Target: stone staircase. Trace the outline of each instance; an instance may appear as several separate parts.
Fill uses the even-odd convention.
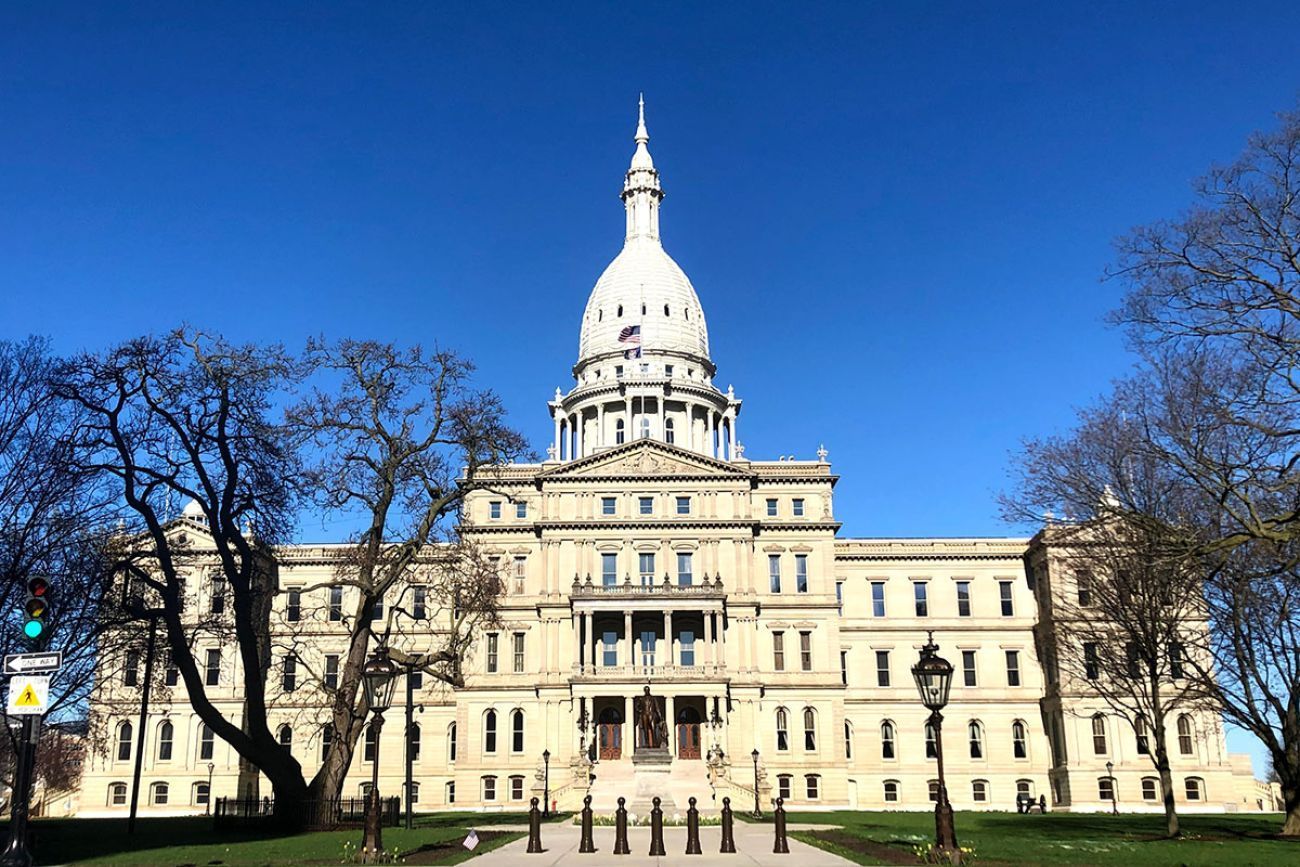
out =
[[[647,815],[652,807],[652,799],[657,796],[661,799],[661,808],[668,817],[679,812],[684,818],[691,796],[697,798],[697,809],[703,814],[712,814],[721,810],[721,802],[714,804],[712,788],[709,783],[706,763],[696,760],[676,760],[665,766],[638,766],[628,759],[600,761],[593,769],[595,779],[589,791],[592,798],[592,810],[598,814],[612,814],[617,808],[617,801],[620,796],[625,798],[627,810],[638,815]]]

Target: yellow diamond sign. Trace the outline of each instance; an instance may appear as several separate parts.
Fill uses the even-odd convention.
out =
[[[40,715],[45,713],[48,706],[49,684],[49,676],[21,675],[11,677],[8,690],[7,715]]]

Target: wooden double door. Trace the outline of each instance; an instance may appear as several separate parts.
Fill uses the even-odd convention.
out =
[[[677,757],[681,759],[697,759],[701,758],[700,714],[693,708],[685,708],[677,714],[676,729]]]
[[[623,722],[622,715],[616,708],[606,708],[600,713],[597,733],[598,753],[600,760],[616,760],[621,758]]]

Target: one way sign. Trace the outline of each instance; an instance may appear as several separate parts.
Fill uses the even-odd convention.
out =
[[[48,674],[57,672],[61,668],[62,656],[61,650],[49,652],[17,654],[6,655],[4,659],[4,674],[9,675],[36,674]]]

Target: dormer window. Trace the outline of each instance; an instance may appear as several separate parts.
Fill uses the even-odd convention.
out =
[[[664,369],[666,377],[671,378],[674,372],[674,368],[672,364],[667,364]]]
[[[598,322],[603,320],[603,310],[598,310]]]
[[[617,317],[621,318],[623,314],[623,309],[622,305],[618,305],[617,310]]]
[[[664,307],[664,313],[665,317],[669,317],[670,315],[670,309],[669,305],[665,304]]]
[[[641,313],[643,317],[646,313],[647,307],[645,303],[643,302],[641,306]]]
[[[622,379],[624,375],[624,369],[622,365],[615,365],[615,375],[617,379]]]

